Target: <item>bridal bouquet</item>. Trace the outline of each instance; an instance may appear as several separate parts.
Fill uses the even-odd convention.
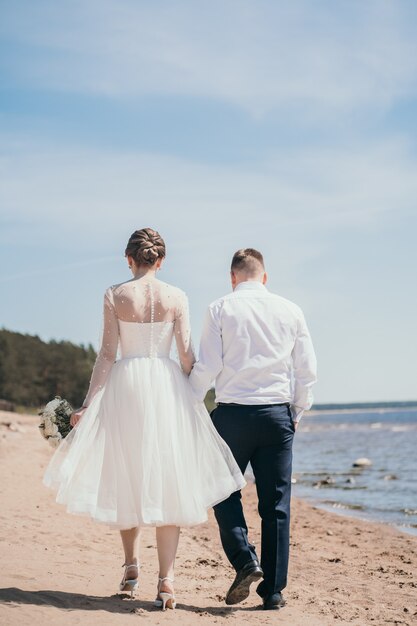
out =
[[[58,446],[62,439],[66,437],[72,429],[70,422],[71,414],[73,410],[70,404],[65,400],[57,396],[52,400],[38,413],[41,417],[39,428],[42,435],[45,439],[47,439],[51,446],[55,448]]]

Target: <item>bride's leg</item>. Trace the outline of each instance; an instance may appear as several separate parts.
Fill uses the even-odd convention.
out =
[[[125,564],[138,564],[139,545],[140,531],[140,527],[137,527],[126,530],[121,530],[120,533],[122,541],[125,557]]]
[[[167,577],[173,580],[174,578],[174,567],[176,554],[178,546],[180,532],[180,528],[176,526],[163,526],[156,528],[156,535],[158,555],[159,565],[159,577],[163,578]],[[169,593],[173,593],[173,584],[168,580],[161,582],[160,591],[165,591]]]

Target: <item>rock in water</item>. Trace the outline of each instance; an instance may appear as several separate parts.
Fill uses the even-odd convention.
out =
[[[335,480],[330,476],[327,476],[327,477],[318,481],[314,483],[313,484],[312,486],[316,488],[319,488],[323,486],[331,485],[335,484]]]
[[[372,465],[372,461],[370,459],[366,458],[359,458],[353,463],[353,467],[368,467]]]

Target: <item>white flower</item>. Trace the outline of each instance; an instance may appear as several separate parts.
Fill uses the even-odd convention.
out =
[[[54,422],[56,421],[55,412],[61,403],[61,401],[59,398],[55,398],[55,399],[50,401],[45,407],[42,412],[43,417],[49,417]]]
[[[48,440],[50,444],[53,448],[57,448],[59,445],[62,439],[62,437],[60,433],[58,432],[56,435],[52,436],[49,437]]]
[[[50,415],[54,415],[56,410],[59,406],[61,402],[61,400],[57,398],[55,398],[55,399],[46,404],[45,409],[44,407],[44,412]]]
[[[40,431],[43,437],[47,439],[48,438],[46,434],[45,433],[44,424],[42,421],[41,424],[39,426]]]
[[[49,418],[45,418],[44,428],[44,432],[46,437],[48,437],[55,436],[58,432],[58,426],[52,422]]]
[[[45,409],[42,413],[42,415],[45,419],[49,419],[52,422],[56,422],[56,417],[55,412],[51,411]]]

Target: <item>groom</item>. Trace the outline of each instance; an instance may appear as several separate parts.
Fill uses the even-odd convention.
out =
[[[262,520],[261,564],[254,547],[250,542],[239,490],[214,508],[223,547],[229,560],[238,573],[226,596],[226,604],[237,604],[248,596],[251,583],[264,578],[256,588],[263,601],[263,609],[278,609],[285,604],[281,591],[286,586],[289,554],[290,501],[293,436],[303,411],[310,408],[312,401],[311,387],[316,382],[316,360],[311,340],[302,311],[297,305],[268,291],[265,286],[267,278],[262,254],[256,250],[248,248],[237,251],[232,258],[231,279],[233,292],[217,300],[209,306],[202,333],[199,358],[190,375],[190,381],[196,395],[202,400],[214,380],[218,406],[212,414],[213,422],[219,433],[229,446],[243,473],[250,461],[254,472],[259,503],[258,509]]]

